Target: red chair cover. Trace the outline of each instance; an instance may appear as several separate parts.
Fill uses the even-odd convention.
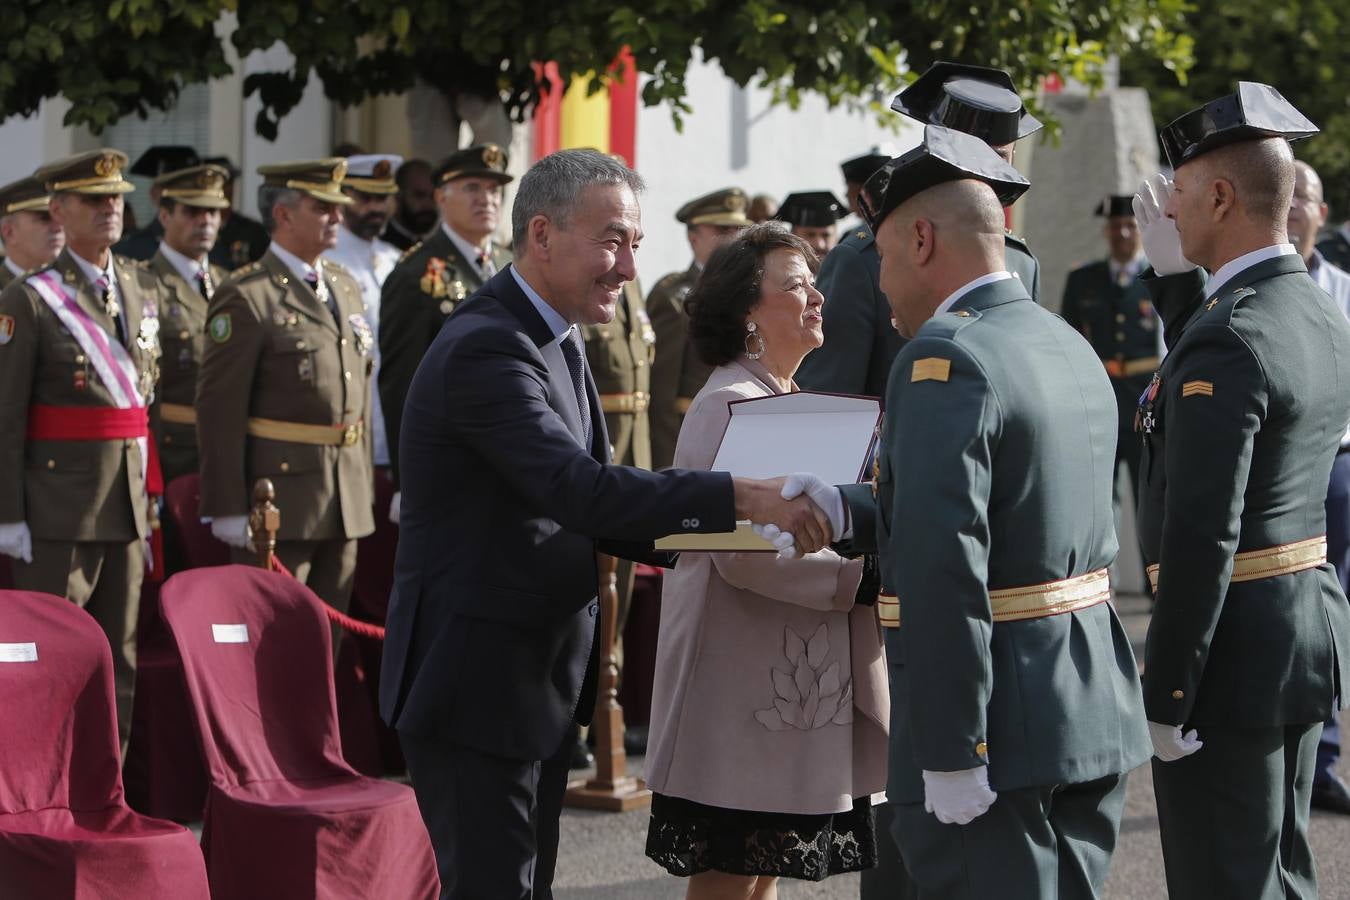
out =
[[[182,655],[188,688],[211,781],[202,841],[214,900],[259,897],[433,899],[440,890],[431,846],[410,788],[361,776],[344,761],[337,726],[328,622],[317,598],[291,576],[235,565],[177,573],[166,582],[161,593],[162,611]]]
[[[137,629],[138,659],[132,729],[123,774],[129,804],[142,813],[181,821],[201,820],[209,781],[197,741],[178,652],[160,615],[159,592],[162,582],[144,581]],[[192,474],[176,478],[166,489],[167,517],[176,527],[165,544],[192,565],[216,565],[229,563],[229,549],[210,534],[209,527],[202,525],[198,513],[199,476]]]
[[[139,815],[125,806],[119,770],[119,747],[114,708],[111,653],[102,630],[87,613],[62,598],[32,592],[0,591],[0,742],[0,895],[19,900],[59,900],[63,898],[206,900],[209,896],[202,854],[192,833],[176,824]]]

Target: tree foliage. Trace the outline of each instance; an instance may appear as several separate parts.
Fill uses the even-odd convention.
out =
[[[61,95],[72,101],[65,123],[100,130],[124,115],[170,106],[181,86],[223,75],[230,70],[218,32],[226,35],[241,56],[282,43],[295,58],[291,68],[248,75],[244,89],[263,101],[255,126],[263,136],[274,136],[279,119],[298,103],[311,73],[318,74],[328,98],[348,106],[376,94],[405,91],[419,77],[447,91],[500,92],[511,114],[523,119],[540,97],[532,62],[554,59],[563,75],[604,73],[621,46],[631,47],[639,70],[651,76],[641,94],[648,105],[667,104],[676,118],[688,113],[685,78],[696,55],[716,61],[737,84],[760,83],[787,104],[812,91],[835,103],[883,105],[905,76],[945,57],[1012,69],[1024,89],[1034,89],[1039,77],[1053,73],[1095,85],[1106,57],[1130,46],[1143,48],[1175,70],[1190,64],[1190,39],[1177,31],[1185,0],[934,0],[913,4],[850,0],[652,0],[631,6],[546,0],[498,0],[488,3],[451,0],[122,0],[0,0],[0,17],[11,37],[0,65],[0,116],[32,113],[43,99]],[[226,13],[235,16],[233,30],[219,24]]]
[[[1272,84],[1323,130],[1321,134],[1294,145],[1295,153],[1318,169],[1334,219],[1350,219],[1350,38],[1350,7],[1341,0],[1283,0],[1275,4],[1252,0],[1193,0],[1183,28],[1196,39],[1195,61],[1182,84],[1141,48],[1121,58],[1121,82],[1148,88],[1156,119],[1161,125],[1207,101],[1233,92],[1239,79]]]

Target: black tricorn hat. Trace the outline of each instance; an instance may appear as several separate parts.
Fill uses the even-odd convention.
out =
[[[1133,195],[1108,194],[1100,200],[1094,211],[1096,216],[1105,217],[1133,216]]]
[[[934,64],[912,84],[896,96],[891,105],[892,110],[927,123],[948,127],[977,137],[994,146],[1010,144],[1041,129],[1043,124],[1028,113],[1008,72],[995,68],[941,61]]]
[[[1209,151],[1239,141],[1270,137],[1282,137],[1290,141],[1306,138],[1318,133],[1320,129],[1284,98],[1275,88],[1263,83],[1240,81],[1236,92],[1214,100],[1175,119],[1160,131],[1160,136],[1165,154],[1174,170]]]
[[[874,147],[866,153],[847,160],[839,165],[846,183],[862,184],[878,169],[896,155],[890,148]]]
[[[849,213],[846,205],[829,191],[808,191],[789,194],[784,200],[774,218],[793,226],[814,227],[830,227]]]
[[[979,180],[990,186],[1005,207],[1010,205],[1030,187],[1030,182],[979,138],[954,129],[927,124],[921,145],[887,163],[866,182],[859,193],[858,206],[864,218],[874,233],[892,211],[917,194],[946,182],[969,179]]]
[[[165,173],[177,171],[197,166],[202,163],[197,153],[192,147],[183,145],[154,145],[145,150],[128,170],[129,174],[138,175],[153,178]]]

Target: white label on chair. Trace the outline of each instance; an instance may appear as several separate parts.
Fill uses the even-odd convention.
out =
[[[25,643],[0,643],[0,663],[36,662],[38,658],[36,643],[32,642]]]
[[[213,639],[217,643],[249,643],[247,624],[212,624]]]

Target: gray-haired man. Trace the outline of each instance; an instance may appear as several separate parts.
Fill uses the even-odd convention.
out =
[[[597,150],[565,150],[544,158],[522,178],[513,208],[515,260],[455,310],[427,351],[409,389],[402,426],[402,512],[394,591],[388,617],[381,686],[381,714],[398,730],[423,816],[432,837],[445,898],[548,898],[557,854],[558,822],[571,748],[565,739],[576,722],[589,722],[595,698],[598,618],[596,552],[659,562],[650,542],[666,534],[730,531],[738,518],[784,525],[804,552],[820,548],[827,539],[827,519],[811,504],[788,506],[777,493],[782,482],[733,479],[725,473],[644,470],[608,464],[609,445],[598,397],[575,325],[610,322],[623,284],[635,277],[634,253],[642,236],[636,173]]]

